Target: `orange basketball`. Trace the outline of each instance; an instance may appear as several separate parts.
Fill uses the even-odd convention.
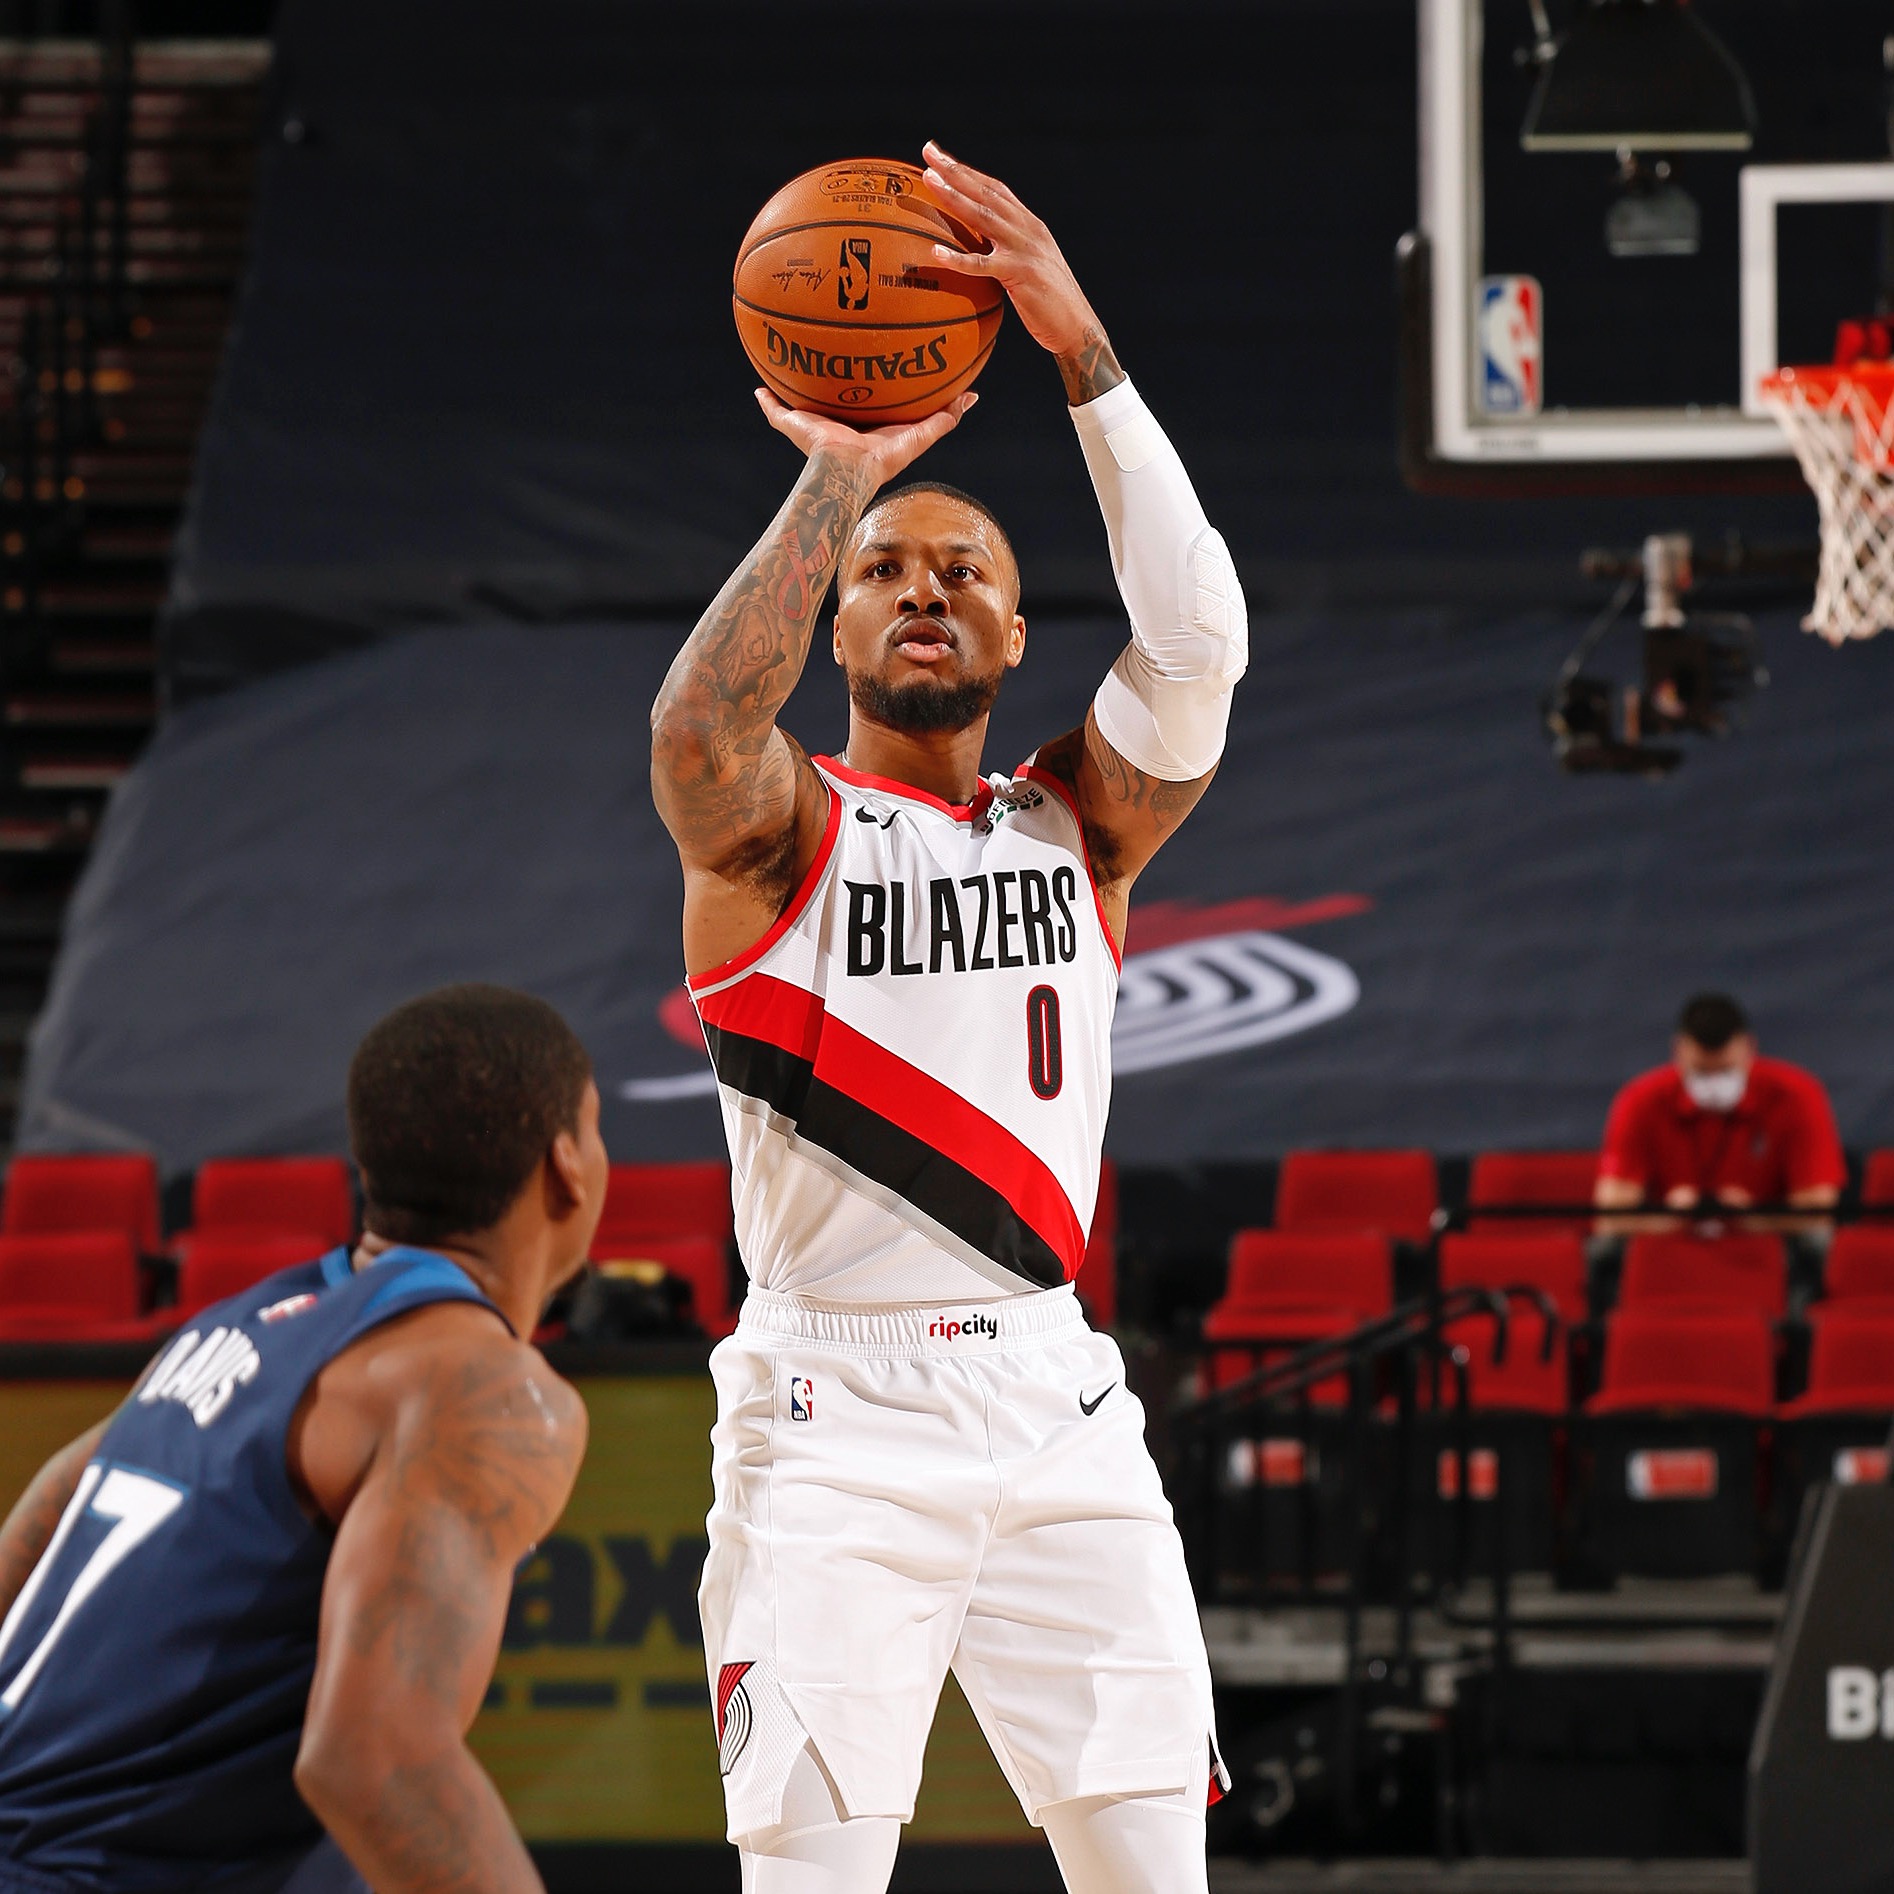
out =
[[[924,418],[972,384],[993,348],[1005,300],[997,283],[940,269],[930,251],[937,241],[967,252],[981,247],[969,232],[929,201],[920,167],[896,160],[852,159],[809,170],[786,185],[763,207],[743,239],[734,271],[733,304],[740,340],[763,383],[788,404],[867,426]]]

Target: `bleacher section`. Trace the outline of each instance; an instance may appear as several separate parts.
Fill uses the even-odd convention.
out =
[[[1590,1153],[1482,1154],[1466,1165],[1411,1152],[1292,1152],[1279,1167],[1273,1201],[1252,1197],[1213,1296],[1180,1313],[1152,1293],[1147,1228],[1119,1228],[1120,1176],[1107,1164],[1082,1293],[1095,1320],[1164,1329],[1169,1345],[1196,1362],[1197,1395],[1221,1402],[1315,1345],[1341,1351],[1295,1392],[1291,1432],[1261,1413],[1246,1434],[1245,1481],[1287,1492],[1321,1485],[1331,1510],[1345,1461],[1402,1400],[1440,1420],[1427,1436],[1415,1503],[1451,1510],[1461,1504],[1462,1462],[1438,1443],[1464,1380],[1467,1505],[1489,1507],[1510,1482],[1512,1565],[1588,1585],[1627,1575],[1777,1574],[1801,1493],[1813,1479],[1878,1477],[1894,1402],[1894,1226],[1865,1202],[1821,1262],[1792,1276],[1786,1239],[1770,1232],[1668,1230],[1600,1241],[1573,1192],[1593,1171]],[[120,1342],[161,1335],[222,1296],[354,1236],[358,1205],[348,1166],[328,1157],[213,1159],[194,1174],[178,1228],[163,1228],[157,1166],[145,1155],[21,1155],[11,1162],[0,1199],[0,1343]],[[728,1167],[718,1162],[614,1165],[592,1259],[603,1275],[670,1276],[682,1321],[714,1340],[732,1329],[744,1285],[734,1245]],[[1461,1313],[1432,1321],[1442,1362],[1402,1393],[1386,1362],[1364,1380],[1344,1357],[1354,1337],[1443,1306]],[[1257,1544],[1260,1573],[1317,1578],[1336,1547],[1298,1520],[1286,1556]],[[1873,1152],[1863,1174],[1885,1175],[1889,1153]]]

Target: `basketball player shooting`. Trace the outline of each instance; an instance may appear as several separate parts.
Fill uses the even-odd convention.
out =
[[[603,1207],[607,1161],[587,1054],[554,1009],[523,994],[477,986],[446,989],[402,1006],[368,1033],[350,1068],[348,1118],[367,1197],[362,1245],[280,1273],[200,1315],[162,1351],[118,1412],[49,1461],[0,1529],[0,1894],[57,1894],[61,1890],[250,1894],[528,1894],[542,1885],[498,1794],[464,1742],[492,1675],[516,1565],[563,1511],[586,1442],[584,1406],[527,1341],[551,1292],[581,1267]]]
[[[734,1158],[737,1230],[752,1283],[737,1333],[715,1351],[714,1502],[700,1599],[730,1835],[742,1852],[746,1894],[878,1894],[887,1884],[945,1673],[951,1664],[1009,1781],[1078,1894],[1204,1889],[1204,1806],[1220,1787],[1205,1650],[1179,1543],[1116,1345],[1087,1327],[1072,1290],[1097,1192],[1110,1085],[1110,1024],[1131,883],[1208,786],[1247,653],[1242,594],[1225,548],[1047,229],[1006,186],[928,145],[927,190],[988,247],[934,252],[941,268],[997,278],[1032,337],[1055,357],[1102,510],[1133,633],[1080,728],[1047,744],[1009,779],[979,774],[989,710],[1028,642],[1012,545],[981,502],[925,480],[875,495],[963,418],[972,395],[919,422],[864,431],[757,396],[772,424],[808,455],[788,502],[684,645],[653,711],[653,790],[685,868],[684,948]],[[849,740],[840,758],[809,757],[776,724],[807,657],[830,580],[838,597],[831,646],[850,693]]]

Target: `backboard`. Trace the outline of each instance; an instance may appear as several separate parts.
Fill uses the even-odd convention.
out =
[[[1800,480],[1780,429],[1757,397],[1761,377],[1781,364],[1829,361],[1839,323],[1894,312],[1894,165],[1889,156],[1890,0],[1419,0],[1420,224],[1402,246],[1403,469],[1414,487],[1446,493],[1788,491]]]

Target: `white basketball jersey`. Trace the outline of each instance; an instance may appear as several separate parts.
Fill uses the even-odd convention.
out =
[[[814,865],[781,918],[752,950],[689,981],[717,1076],[733,1165],[736,1235],[750,1278],[760,1287],[831,1304],[961,1302],[1054,1288],[1077,1275],[1094,1211],[1110,1091],[1110,1033],[1119,962],[1090,878],[1076,809],[1065,786],[1032,765],[984,784],[965,808],[823,758],[814,760],[830,791],[829,822]]]

